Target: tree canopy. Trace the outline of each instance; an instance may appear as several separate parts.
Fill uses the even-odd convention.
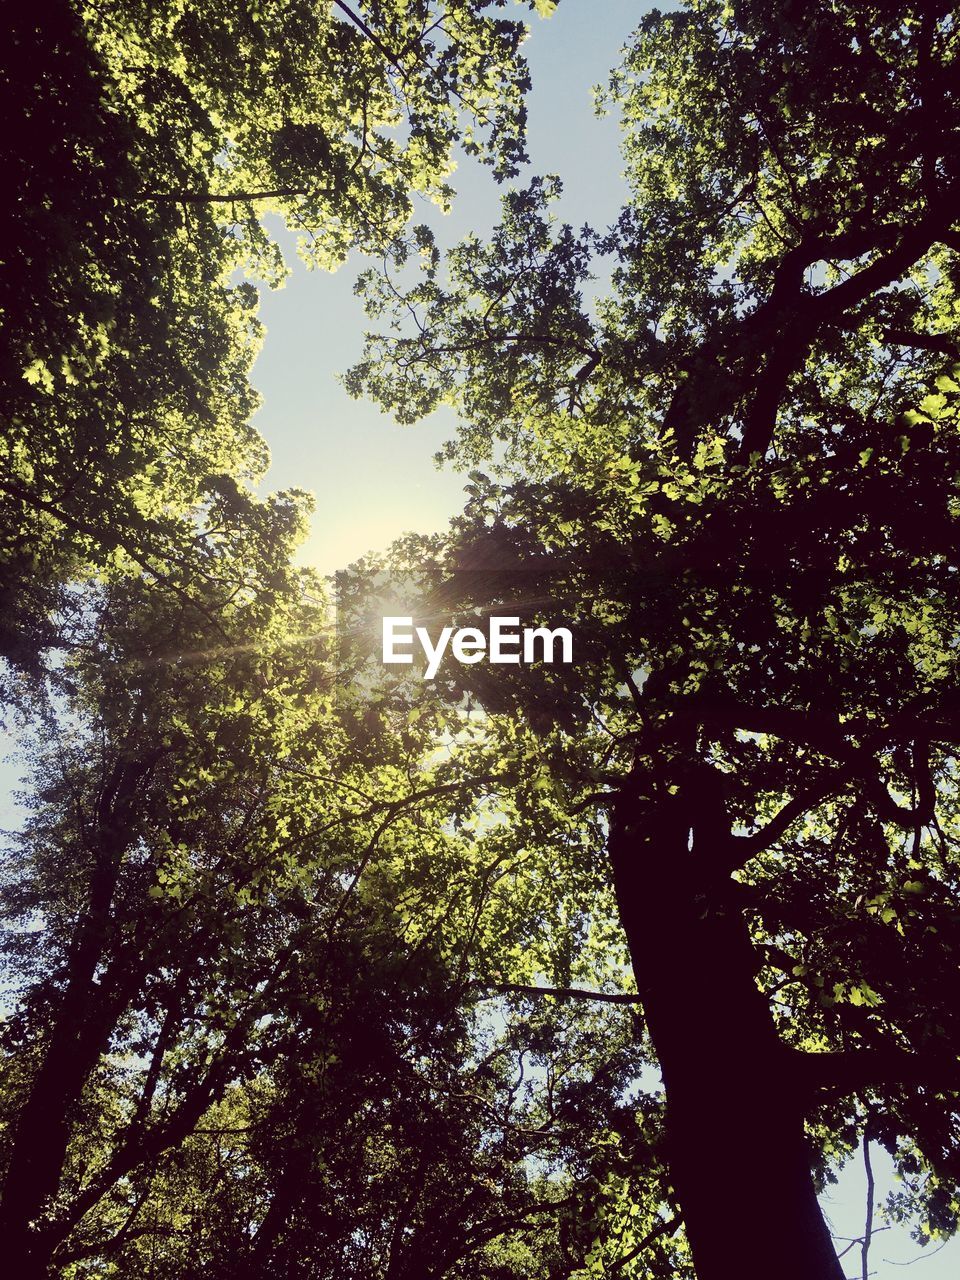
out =
[[[3,895],[8,1002],[0,1083],[4,1245],[21,1275],[509,1280],[844,1275],[816,1196],[857,1145],[886,1147],[903,1181],[890,1209],[925,1238],[950,1236],[960,1216],[960,865],[957,858],[960,168],[956,13],[952,6],[699,0],[643,19],[599,105],[619,117],[630,197],[613,227],[572,229],[553,218],[559,178],[529,178],[505,192],[501,224],[441,255],[428,229],[407,226],[412,191],[444,203],[453,147],[479,151],[500,178],[515,178],[524,159],[522,29],[490,3],[142,7],[112,2],[18,15],[5,92],[31,122],[25,141],[5,140],[23,195],[6,209],[3,524],[11,588],[2,623],[13,698],[33,672],[32,769],[24,827],[8,836]],[[264,464],[247,376],[258,340],[254,289],[235,273],[283,274],[260,218],[270,208],[303,230],[310,259],[329,267],[359,246],[383,257],[361,283],[376,330],[346,383],[409,423],[448,402],[461,424],[446,456],[470,473],[467,504],[446,534],[409,538],[337,576],[333,614],[325,585],[293,562],[307,501],[296,493],[258,501],[249,486]],[[435,682],[396,676],[378,662],[376,621],[390,599],[431,624],[501,613],[574,630],[573,665],[443,665]]]
[[[4,408],[2,654],[24,667],[36,666],[38,650],[54,641],[68,583],[102,572],[144,572],[177,590],[192,573],[197,511],[227,485],[238,502],[237,484],[261,475],[269,456],[249,422],[258,400],[247,378],[261,339],[254,288],[243,273],[279,283],[285,266],[260,219],[270,210],[282,214],[302,237],[304,253],[319,267],[334,267],[356,246],[376,252],[405,224],[414,192],[445,204],[455,142],[471,148],[503,178],[523,159],[525,65],[517,53],[523,24],[498,16],[495,4],[376,4],[372,13],[312,0],[249,6],[121,3],[85,4],[53,0],[11,14],[3,83],[5,115],[22,123],[3,135],[3,165],[8,177],[0,234],[4,248],[0,308],[7,336],[0,375]]]
[[[668,1166],[699,1277],[730,1274],[731,1227],[748,1201],[751,1262],[738,1257],[738,1273],[763,1275],[776,1256],[780,1275],[842,1275],[814,1197],[818,1178],[864,1133],[889,1148],[906,1183],[901,1205],[922,1205],[932,1232],[956,1228],[958,1070],[956,858],[957,629],[958,177],[955,15],[949,6],[786,5],[704,3],[644,20],[607,100],[621,113],[631,201],[605,234],[556,225],[549,212],[556,185],[540,179],[505,197],[503,221],[489,240],[470,237],[442,261],[425,229],[409,241],[422,273],[399,292],[392,275],[366,277],[370,312],[395,324],[372,339],[350,382],[409,421],[450,400],[464,421],[449,454],[475,470],[470,502],[434,570],[448,607],[568,620],[578,641],[575,667],[450,670],[451,694],[470,687],[485,707],[540,734],[545,766],[569,813],[596,804],[607,814],[606,854],[647,1025],[666,1088]],[[613,261],[610,290],[591,306],[585,287],[603,259]]]

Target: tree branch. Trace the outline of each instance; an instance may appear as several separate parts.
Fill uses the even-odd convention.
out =
[[[523,994],[539,996],[547,996],[559,999],[578,999],[606,1003],[636,1005],[642,1003],[639,995],[625,993],[614,993],[564,987],[550,987],[511,983],[491,983],[475,981],[469,985],[475,988],[490,992],[489,996],[481,998],[494,998],[500,994]]]
[[[819,1053],[793,1052],[798,1079],[814,1092],[836,1097],[849,1096],[862,1090],[882,1085],[900,1085],[953,1094],[960,1093],[960,1059],[945,1056],[934,1056],[927,1052],[922,1055],[892,1046]]]
[[[885,343],[891,345],[908,347],[931,351],[949,357],[960,358],[960,345],[945,335],[920,334],[913,331],[897,328],[887,328],[881,335]]]
[[[224,194],[214,194],[207,192],[192,192],[188,191],[144,193],[139,197],[139,201],[196,204],[235,203],[251,202],[268,199],[332,196],[337,193],[332,189],[322,188],[297,188],[279,188],[245,192],[235,192]]]
[[[862,1142],[863,1157],[866,1180],[866,1202],[864,1234],[861,1247],[861,1272],[862,1280],[869,1280],[869,1253],[873,1232],[875,1182],[870,1153],[870,1139],[869,1126],[865,1129]]]
[[[739,852],[740,860],[737,865],[767,849],[787,831],[792,824],[829,796],[838,793],[849,781],[849,776],[838,770],[824,774],[808,788],[789,801],[761,828],[749,836],[734,838],[735,849]]]
[[[677,1214],[672,1218],[663,1222],[646,1234],[633,1249],[612,1264],[609,1274],[614,1274],[622,1269],[635,1259],[652,1244],[664,1237],[672,1236],[682,1224],[682,1216]]]

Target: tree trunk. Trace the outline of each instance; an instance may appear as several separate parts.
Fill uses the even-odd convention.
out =
[[[610,849],[616,892],[644,1012],[663,1075],[666,1094],[669,1167],[699,1280],[842,1280],[843,1274],[816,1198],[797,1088],[790,1078],[788,1052],[779,1042],[767,1003],[756,983],[756,962],[745,919],[734,901],[735,885],[712,865],[703,827],[697,821],[709,799],[703,788],[684,787],[657,801],[623,800],[612,818]]]
[[[89,1075],[90,1063],[79,1054],[73,1037],[57,1028],[28,1100],[17,1121],[16,1133],[0,1206],[0,1220],[6,1264],[18,1280],[40,1280],[47,1276],[52,1249],[56,1242],[43,1222],[44,1211],[58,1191],[70,1133],[70,1113]]]
[[[0,1199],[0,1225],[6,1265],[19,1280],[42,1280],[48,1273],[52,1251],[59,1241],[45,1217],[60,1186],[76,1106],[96,1064],[109,1045],[110,1034],[138,978],[134,964],[117,968],[111,981],[96,982],[111,924],[110,911],[124,851],[129,837],[122,815],[136,785],[148,766],[118,763],[103,786],[97,812],[97,840],[90,882],[89,901],[78,925],[66,968],[67,976],[63,997],[54,1014],[49,1039],[28,1096],[12,1128],[11,1152]]]

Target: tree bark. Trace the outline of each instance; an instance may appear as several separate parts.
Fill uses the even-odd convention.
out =
[[[770,1011],[756,981],[757,966],[745,919],[735,900],[733,882],[716,871],[715,816],[706,821],[709,788],[687,784],[652,801],[624,797],[611,820],[610,853],[618,902],[644,1012],[663,1075],[667,1104],[668,1162],[699,1280],[842,1280],[843,1274],[817,1200],[804,1131],[802,1105],[788,1051],[779,1041]]]
[[[109,1027],[101,1037],[90,1034],[89,1011],[77,990],[72,990],[64,1002],[63,1011],[26,1104],[18,1117],[13,1148],[0,1203],[0,1229],[4,1243],[4,1255],[11,1274],[22,1280],[41,1280],[48,1275],[50,1256],[56,1241],[42,1218],[59,1188],[71,1129],[71,1113],[109,1035]],[[77,1017],[85,1025],[80,1034],[70,1021]],[[94,1037],[102,1042],[94,1047]]]
[[[19,1280],[43,1280],[48,1274],[52,1252],[59,1240],[49,1220],[44,1220],[60,1187],[73,1123],[73,1112],[97,1063],[109,1045],[110,1036],[139,979],[139,967],[134,963],[112,966],[97,979],[112,925],[111,910],[122,860],[130,838],[127,809],[136,788],[153,761],[130,763],[119,761],[104,783],[97,806],[96,833],[88,903],[79,921],[66,966],[66,980],[62,998],[53,1016],[48,1042],[24,1104],[12,1127],[11,1153],[0,1197],[0,1228],[6,1265]]]

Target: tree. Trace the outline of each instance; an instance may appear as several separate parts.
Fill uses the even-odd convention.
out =
[[[380,248],[401,229],[413,190],[445,203],[451,146],[458,140],[508,175],[522,155],[522,27],[487,13],[500,5],[261,5],[252,9],[50,4],[14,15],[2,93],[28,128],[4,139],[13,199],[4,212],[5,424],[2,522],[6,573],[2,654],[44,680],[29,819],[8,841],[3,900],[11,1010],[3,1026],[3,1227],[8,1260],[22,1276],[134,1273],[307,1274],[349,1251],[369,1275],[516,1274],[577,1266],[592,1246],[573,1209],[589,1218],[619,1160],[569,1114],[613,1116],[631,1138],[620,1097],[634,1048],[632,1023],[619,1011],[595,1022],[514,1015],[498,1046],[450,997],[464,992],[463,956],[476,939],[478,910],[504,858],[502,831],[478,832],[477,777],[430,760],[438,713],[399,705],[371,725],[364,704],[333,698],[326,615],[317,582],[290,567],[306,504],[295,494],[258,503],[249,492],[266,456],[248,421],[255,403],[246,375],[258,341],[254,289],[233,279],[240,266],[278,279],[282,266],[258,219],[272,209],[304,229],[312,262],[331,267],[353,246]],[[513,1081],[528,1054],[550,1081],[546,1104]],[[519,948],[520,915],[497,943]],[[438,902],[434,879],[442,862],[448,894]]]
[[[492,612],[573,624],[575,667],[444,667],[440,695],[479,699],[487,711],[488,751],[509,756],[522,740],[543,783],[542,807],[605,814],[595,849],[604,854],[666,1097],[668,1166],[698,1276],[842,1276],[817,1203],[816,1188],[861,1133],[891,1150],[907,1187],[900,1209],[924,1216],[927,1235],[955,1230],[960,1177],[956,778],[958,679],[957,536],[960,178],[956,11],[951,5],[691,3],[644,19],[608,96],[621,115],[631,200],[608,234],[576,233],[548,217],[555,184],[539,180],[505,198],[503,222],[486,244],[472,236],[441,262],[425,228],[408,242],[426,268],[419,280],[367,275],[370,310],[394,326],[372,340],[349,381],[410,422],[444,400],[458,407],[465,425],[448,453],[464,466],[484,467],[501,441],[498,468],[472,473],[472,499],[444,549],[423,548],[424,614]],[[594,261],[614,259],[610,293],[593,308],[582,297]]]
[[[581,1264],[593,1241],[582,1226],[625,1161],[617,1143],[599,1141],[611,1124],[626,1147],[642,1136],[622,1093],[636,1072],[637,1038],[628,1009],[601,1001],[589,1017],[566,1005],[523,1013],[538,992],[512,992],[497,1021],[484,1016],[486,992],[466,982],[465,956],[479,946],[495,955],[522,947],[525,913],[500,911],[495,938],[480,909],[523,855],[509,827],[483,824],[484,809],[506,778],[436,756],[435,741],[460,718],[398,699],[374,716],[339,664],[316,583],[289,568],[291,528],[275,540],[267,566],[244,512],[233,553],[275,591],[207,598],[207,615],[135,578],[111,582],[74,628],[46,725],[38,739],[29,819],[9,840],[3,882],[5,976],[11,1009],[2,1030],[2,1219],[8,1257],[21,1276],[78,1275],[100,1265],[119,1275],[310,1276],[349,1266],[358,1279],[498,1275],[508,1280]],[[645,1105],[650,1132],[659,1126],[657,1102]]]
[[[334,268],[354,246],[378,252],[408,219],[413,192],[445,205],[454,144],[461,143],[504,176],[522,159],[526,68],[517,52],[524,26],[498,16],[498,4],[466,2],[358,5],[304,0],[237,6],[50,1],[12,13],[0,86],[5,116],[22,124],[4,132],[2,158],[8,195],[0,212],[0,306],[5,334],[0,372],[3,405],[0,546],[4,563],[0,655],[30,669],[57,638],[57,619],[71,606],[70,585],[102,573],[148,572],[162,589],[179,589],[196,532],[191,514],[224,484],[256,480],[266,467],[266,449],[248,423],[257,401],[247,376],[260,339],[254,286],[237,278],[242,270],[279,284],[284,266],[260,219],[273,210],[302,233],[304,254],[316,267]]]

